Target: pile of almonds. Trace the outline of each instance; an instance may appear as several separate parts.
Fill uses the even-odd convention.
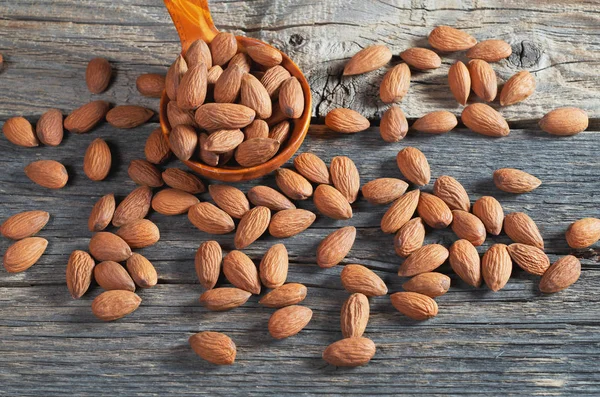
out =
[[[276,189],[259,184],[245,193],[230,185],[212,184],[207,187],[194,175],[177,168],[158,169],[174,153],[181,161],[196,158],[212,166],[229,165],[232,158],[241,166],[258,165],[275,155],[290,133],[290,121],[303,113],[304,100],[299,82],[281,66],[282,54],[264,45],[251,46],[239,53],[234,35],[221,32],[210,45],[198,40],[172,64],[166,76],[151,74],[141,75],[135,84],[142,95],[159,98],[164,88],[169,96],[168,118],[172,128],[168,143],[159,128],[150,133],[144,148],[145,158],[130,162],[128,176],[139,186],[117,205],[112,192],[99,199],[92,209],[87,226],[92,233],[88,252],[75,250],[67,262],[66,283],[73,298],[82,297],[94,279],[105,291],[92,302],[92,312],[101,320],[112,321],[135,311],[142,301],[134,289],[152,287],[159,280],[155,268],[145,257],[131,250],[154,245],[160,238],[159,228],[146,217],[150,209],[167,216],[185,214],[196,228],[210,234],[233,234],[235,249],[224,255],[220,244],[213,240],[202,242],[195,255],[195,269],[203,291],[199,301],[210,311],[232,310],[269,287],[258,303],[274,310],[267,325],[272,338],[281,339],[296,335],[310,323],[313,312],[301,304],[309,292],[304,285],[288,281],[288,251],[283,243],[274,244],[265,252],[258,266],[242,251],[266,233],[276,238],[289,238],[309,228],[318,215],[293,203],[312,198],[320,215],[344,221],[353,218],[352,205],[361,193],[371,205],[390,205],[381,220],[381,231],[392,234],[394,251],[403,259],[397,275],[409,278],[389,299],[397,310],[413,320],[425,320],[438,314],[437,298],[450,290],[450,277],[434,271],[448,259],[453,270],[466,283],[477,288],[484,282],[493,292],[504,288],[511,275],[513,262],[527,272],[541,277],[539,290],[547,294],[566,289],[580,277],[580,261],[572,255],[564,256],[551,265],[536,223],[522,211],[506,214],[495,197],[483,196],[473,203],[461,183],[447,174],[437,178],[431,192],[409,189],[409,183],[397,178],[378,178],[361,186],[359,170],[349,157],[334,156],[329,165],[312,153],[298,154],[291,168],[279,168],[275,173]],[[375,343],[364,336],[370,315],[369,298],[389,293],[383,279],[361,264],[346,264],[340,274],[341,284],[351,294],[341,307],[341,339],[324,349],[323,360],[337,366],[365,365],[376,353]],[[5,137],[20,146],[60,145],[65,129],[73,133],[88,133],[104,118],[116,128],[132,128],[147,122],[154,114],[141,106],[123,105],[111,109],[108,103],[98,99],[75,110],[63,121],[61,112],[53,108],[40,117],[35,130],[24,117],[11,118],[3,127]],[[480,42],[460,30],[444,26],[434,29],[428,38],[433,48],[443,52],[468,50],[469,65],[458,62],[449,71],[449,87],[459,103],[465,105],[472,89],[483,101],[493,101],[497,93],[496,75],[489,64],[510,56],[510,45],[497,39]],[[41,257],[49,242],[36,235],[50,219],[47,211],[30,211],[13,215],[2,224],[2,235],[16,241],[4,255],[4,267],[10,272],[25,271]],[[408,93],[411,67],[419,70],[436,69],[442,59],[430,49],[412,48],[400,53],[404,62],[391,69],[382,80],[380,95],[384,103],[397,103]],[[237,355],[235,343],[224,333],[205,331],[191,336],[188,343],[201,358],[216,364],[233,364]],[[325,236],[316,250],[316,265],[325,269],[342,263],[354,245],[357,229],[346,225]],[[483,103],[474,103],[464,108],[461,121],[469,128],[484,135],[506,136],[510,129],[501,114]],[[539,122],[542,129],[554,135],[571,135],[587,129],[587,114],[575,108],[560,108],[549,113]],[[407,146],[397,153],[397,167],[406,180],[418,187],[430,184],[431,172],[426,156],[417,148]],[[103,181],[111,170],[111,151],[100,137],[89,144],[82,169],[91,181]],[[29,164],[24,171],[31,180],[47,188],[63,188],[69,176],[63,165],[49,159]],[[532,191],[542,184],[538,178],[520,170],[507,168],[494,171],[493,181],[500,190],[518,194]],[[373,46],[359,52],[347,64],[343,73],[348,76],[372,71],[391,61],[391,52],[384,46]],[[565,233],[569,246],[578,249],[591,246],[600,239],[600,219],[586,218],[574,222]],[[349,108],[332,110],[324,120],[329,128],[340,133],[355,133],[369,128],[369,120]],[[532,95],[536,82],[528,72],[520,72],[506,83],[500,95],[500,104],[507,107]],[[405,137],[409,126],[399,106],[393,104],[382,116],[380,130],[383,140],[394,143]],[[454,115],[446,111],[435,111],[414,122],[413,130],[436,134],[448,132],[459,123]],[[112,69],[107,60],[96,58],[87,65],[86,80],[90,93],[101,94],[110,84]],[[423,245],[427,229],[451,228],[458,238],[449,249],[439,244]],[[481,258],[476,248],[503,230],[514,244],[493,244]],[[214,203],[202,202],[195,196],[207,190]],[[221,270],[232,287],[217,285]],[[106,230],[112,224],[115,233]]]

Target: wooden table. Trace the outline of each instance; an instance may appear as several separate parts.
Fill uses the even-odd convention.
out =
[[[369,365],[351,370],[329,366],[320,358],[324,347],[341,337],[338,311],[348,295],[339,282],[340,266],[324,270],[315,266],[315,247],[335,227],[352,224],[358,228],[357,240],[345,263],[363,263],[384,278],[391,292],[399,291],[402,281],[395,273],[401,260],[393,253],[392,236],[381,233],[378,223],[386,208],[358,200],[350,221],[333,221],[320,216],[310,230],[286,240],[291,262],[288,281],[305,283],[310,289],[305,304],[314,310],[313,320],[299,335],[282,341],[272,340],[265,327],[272,310],[259,306],[255,297],[242,307],[226,313],[207,312],[197,301],[201,292],[192,262],[199,243],[213,237],[196,230],[184,216],[167,217],[151,213],[162,234],[159,244],[142,251],[157,267],[160,280],[155,288],[138,291],[144,302],[134,314],[113,323],[102,323],[93,317],[89,304],[102,290],[95,285],[83,299],[72,300],[65,285],[65,267],[70,251],[88,247],[87,216],[99,196],[113,191],[120,200],[135,186],[127,176],[128,161],[142,157],[145,138],[157,125],[157,120],[133,130],[117,130],[105,124],[86,135],[68,134],[60,147],[20,148],[0,137],[0,220],[22,210],[42,209],[51,212],[51,221],[41,233],[50,243],[40,262],[24,273],[12,275],[0,270],[0,394],[5,395],[240,395],[290,394],[403,395],[600,395],[600,304],[599,246],[573,252],[566,244],[563,232],[574,219],[600,215],[600,13],[599,1],[468,1],[261,0],[247,1],[211,0],[214,19],[221,29],[262,39],[290,54],[307,74],[313,89],[315,120],[302,151],[312,151],[327,161],[338,154],[354,158],[364,183],[377,177],[399,177],[394,155],[406,145],[418,147],[428,156],[433,176],[452,175],[464,184],[473,201],[483,195],[495,195],[507,211],[525,211],[539,224],[551,260],[572,252],[582,260],[581,280],[563,293],[545,296],[536,289],[539,279],[516,268],[507,287],[498,293],[466,287],[445,264],[440,270],[452,276],[451,292],[438,299],[440,315],[426,322],[412,322],[398,313],[386,297],[371,299],[371,316],[366,335],[377,344],[377,353]],[[143,104],[156,110],[159,102],[139,96],[134,81],[141,72],[164,72],[180,48],[177,35],[161,0],[0,1],[0,49],[6,61],[0,76],[0,121],[21,114],[34,121],[48,108],[56,107],[66,113],[93,98],[103,98],[115,104]],[[401,143],[387,144],[380,139],[376,125],[384,107],[376,95],[383,70],[352,78],[340,78],[344,61],[364,46],[383,42],[396,54],[410,46],[425,46],[427,33],[439,23],[463,28],[480,40],[497,37],[512,43],[514,55],[493,66],[502,82],[522,68],[532,71],[537,81],[537,92],[522,104],[501,109],[512,127],[510,137],[493,140],[460,128],[440,137],[409,133]],[[441,69],[413,75],[409,94],[401,105],[411,121],[432,110],[446,109],[460,115],[461,109],[451,97],[446,80],[447,68],[464,53],[444,56]],[[189,335],[204,330],[224,331],[239,346],[235,366],[217,368],[196,357],[187,344]],[[577,136],[559,139],[538,131],[535,121],[552,108],[570,105],[589,111],[591,128]],[[23,166],[36,159],[56,159],[67,165],[71,180],[65,189],[51,192],[33,184],[23,175]],[[354,108],[373,120],[373,128],[350,137],[324,133],[322,117],[337,105]],[[83,151],[96,136],[107,139],[116,161],[106,181],[92,183],[82,172]],[[541,178],[543,186],[523,196],[500,193],[491,182],[492,170],[503,167],[521,168]],[[84,82],[85,65],[94,55],[109,58],[117,73],[109,90],[100,96],[89,95]],[[256,262],[277,239],[266,236],[245,250]],[[456,238],[450,230],[428,232],[427,241],[449,245]],[[233,248],[233,235],[217,237],[226,251]],[[493,243],[510,241],[504,236],[489,238],[480,253]],[[11,242],[1,239],[0,250],[4,252]],[[300,202],[301,208],[314,209],[312,202]],[[245,191],[257,182],[238,184]],[[274,185],[272,176],[258,182]]]

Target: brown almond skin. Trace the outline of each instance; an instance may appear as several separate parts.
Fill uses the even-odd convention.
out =
[[[571,136],[579,133],[587,129],[589,124],[589,121],[587,113],[581,109],[573,107],[564,107],[555,109],[549,112],[539,121],[539,125],[542,130],[552,135],[565,136]]]
[[[489,62],[496,62],[509,57],[512,53],[512,49],[509,43],[502,40],[486,40],[478,43],[467,51],[467,57],[473,59],[480,59]]]
[[[248,200],[242,191],[232,186],[223,184],[211,184],[208,189],[210,196],[215,202],[217,206],[229,214],[232,218],[240,219],[249,211],[250,207]]]
[[[399,106],[393,105],[383,113],[380,123],[380,134],[383,140],[390,143],[398,142],[404,138],[408,131],[408,123],[404,114]]]
[[[515,242],[534,246],[544,250],[544,243],[542,237],[536,224],[528,215],[522,212],[514,212],[506,215],[504,219],[504,232]]]
[[[448,206],[452,210],[461,210],[469,212],[470,208],[470,202],[469,197],[464,187],[454,178],[450,176],[444,175],[438,178],[434,184],[433,189],[434,195],[442,199]]]
[[[325,123],[328,128],[336,132],[343,133],[356,133],[367,129],[371,126],[369,120],[354,110],[342,108],[337,108],[330,111],[325,118]]]
[[[139,185],[143,185],[153,187],[161,187],[164,183],[160,171],[152,164],[146,160],[141,159],[137,159],[131,161],[128,168],[128,175],[135,183]]]
[[[320,213],[330,218],[341,220],[350,219],[352,216],[352,209],[345,196],[332,186],[328,185],[319,185],[315,190],[313,200],[315,206]]]
[[[542,276],[550,266],[550,262],[548,257],[544,252],[544,251],[536,247],[518,243],[513,243],[508,246],[508,251],[512,260],[524,270],[531,274]]]
[[[221,247],[217,241],[211,240],[212,241],[207,241],[201,244],[196,253],[195,258],[195,268],[200,284],[206,289],[212,289],[216,284],[220,275],[222,259],[222,251]]]
[[[273,111],[272,116],[265,120],[270,127],[273,127],[283,122],[288,120],[287,116],[283,113],[277,102],[273,107]]]
[[[402,285],[402,288],[407,291],[419,293],[433,298],[445,294],[450,287],[450,277],[440,273],[434,272],[429,272],[416,275]]]
[[[106,115],[106,119],[113,127],[127,129],[138,127],[146,122],[154,115],[153,111],[144,107],[135,105],[122,105],[112,108]]]
[[[216,365],[230,365],[234,363],[236,355],[236,346],[232,340],[226,335],[221,333],[204,331],[193,335],[189,339],[189,343],[195,353],[205,360]]]
[[[169,168],[162,172],[162,178],[166,185],[172,188],[184,191],[193,194],[197,194],[205,192],[206,188],[201,180],[193,174],[177,168]]]
[[[392,57],[391,51],[384,45],[373,45],[363,49],[354,55],[345,66],[343,73],[343,76],[348,76],[362,74],[378,69],[388,63]]]
[[[428,244],[430,245],[425,245],[413,252],[400,266],[397,274],[402,277],[411,277],[421,273],[431,272],[440,266],[448,259],[449,253],[447,249],[443,246],[438,244]]]
[[[213,65],[219,65],[221,66],[227,63],[237,52],[237,42],[235,37],[233,34],[225,32],[219,32],[213,39],[209,45],[210,50],[212,57]]]
[[[398,167],[403,175],[411,182],[419,186],[423,186],[428,184],[431,176],[430,167],[426,157],[419,149],[412,147],[407,147],[399,151],[396,159]]]
[[[276,288],[282,286],[285,282],[287,278],[289,264],[288,257],[288,253],[284,244],[275,244],[265,253],[260,263],[259,270],[260,277],[263,285],[268,288]]]
[[[94,94],[98,94],[104,92],[107,88],[110,82],[112,74],[112,68],[108,60],[101,58],[93,58],[87,65],[85,77],[87,86],[89,91]]]
[[[486,251],[481,260],[481,268],[483,278],[486,284],[492,291],[496,292],[503,288],[509,280],[512,270],[512,262],[506,245],[502,244],[494,244]]]
[[[112,223],[114,226],[119,227],[134,220],[143,219],[147,214],[151,206],[152,190],[146,186],[142,186],[135,189],[123,199],[114,212]]]
[[[428,41],[432,47],[438,50],[446,52],[450,52],[467,50],[476,45],[477,40],[465,32],[458,29],[443,25],[435,28],[431,31],[428,37]]]
[[[132,249],[143,248],[153,245],[160,239],[160,233],[158,227],[151,221],[147,219],[140,219],[128,223],[120,227],[115,233],[124,240]]]
[[[187,64],[183,56],[179,55],[172,65],[169,68],[166,75],[165,86],[165,90],[168,96],[171,101],[176,101],[178,88],[182,77],[187,72],[188,68]]]
[[[19,146],[28,147],[35,147],[39,145],[39,142],[34,133],[31,123],[26,119],[22,117],[14,117],[7,120],[2,127],[3,132],[6,138],[12,143]]]
[[[110,261],[121,262],[127,260],[132,254],[131,248],[129,246],[123,239],[114,233],[106,232],[97,232],[91,237],[89,244],[89,252],[97,261]]]
[[[319,245],[316,252],[316,260],[319,267],[324,268],[330,268],[340,263],[346,256],[351,249],[354,243],[356,235],[356,228],[352,226],[347,226],[336,230],[324,238]]]
[[[458,123],[456,116],[450,112],[441,110],[443,111],[437,111],[431,112],[418,119],[413,123],[412,128],[417,131],[432,134],[441,134],[446,133],[455,128]]]
[[[341,281],[344,288],[351,293],[361,293],[369,297],[376,296],[381,296],[387,294],[388,290],[383,280],[379,276],[369,269],[364,266],[357,264],[349,264],[344,267],[340,275]]]
[[[353,293],[344,303],[341,310],[340,319],[342,335],[346,338],[354,337],[357,338],[361,337],[364,333],[368,322],[370,311],[368,298],[364,294],[358,293]]]
[[[473,214],[477,216],[484,224],[487,232],[493,235],[499,235],[502,229],[504,218],[504,213],[501,205],[494,197],[488,196],[483,196],[473,204]]]
[[[427,70],[439,68],[441,65],[441,59],[438,54],[430,50],[425,48],[414,47],[408,49],[404,51],[399,54],[402,59],[410,66],[416,69],[423,70]]]
[[[161,128],[157,128],[149,135],[145,145],[144,151],[146,160],[154,164],[160,164],[167,160],[171,156],[171,151],[169,146],[168,141],[164,136]]]
[[[244,139],[247,140],[254,138],[269,138],[269,127],[267,123],[263,120],[256,119],[244,129]]]
[[[581,272],[581,263],[577,258],[571,255],[567,255],[558,259],[544,274],[539,285],[540,291],[544,293],[555,293],[563,290],[569,287],[579,279]]]
[[[205,150],[203,147],[209,136],[205,133],[199,133],[199,153],[200,160],[206,164],[213,166],[218,166],[220,158],[218,154]]]
[[[103,230],[109,225],[113,217],[115,210],[115,201],[114,194],[111,193],[104,196],[99,199],[95,204],[92,210],[88,219],[88,231],[95,232]]]
[[[127,260],[126,265],[127,270],[136,284],[137,285],[142,288],[149,288],[154,286],[157,284],[158,278],[156,270],[149,260],[143,256],[137,253],[133,253]]]
[[[241,104],[242,104],[254,110],[259,118],[266,119],[272,115],[272,105],[270,96],[266,89],[254,75],[246,74],[241,77],[241,85],[240,89],[241,99]],[[303,95],[301,107],[304,108]],[[302,95],[301,87],[300,89],[300,95]]]
[[[596,218],[583,218],[572,223],[568,228],[565,235],[568,245],[572,248],[579,249],[588,247],[600,240],[600,219]]]
[[[232,288],[227,287],[221,288],[210,289],[201,294],[199,300],[208,310],[215,311],[225,311],[233,309],[242,305],[247,302],[247,301],[252,294],[251,293],[238,288]]]
[[[257,267],[249,257],[241,251],[234,250],[231,251],[224,257],[222,266],[225,277],[236,287],[257,295],[260,294],[261,288]]]
[[[3,222],[0,228],[1,233],[4,237],[15,240],[20,240],[34,235],[44,228],[50,218],[49,212],[43,211],[39,211],[26,211],[15,214],[10,217]]]
[[[396,103],[401,101],[407,93],[409,88],[411,75],[410,70],[407,64],[402,63],[395,66],[386,73],[381,83],[379,92],[380,94],[380,99],[385,103]]]
[[[296,200],[305,200],[313,195],[313,187],[303,176],[289,169],[284,168],[280,168],[275,171],[275,176],[277,185],[284,194],[291,199]]]
[[[397,255],[406,258],[416,250],[422,247],[425,235],[425,229],[421,217],[411,219],[407,222],[399,229],[394,238],[394,248]]]
[[[486,230],[482,221],[476,216],[468,212],[461,210],[453,210],[452,212],[453,216],[452,229],[457,236],[461,239],[465,239],[471,242],[475,246],[479,246],[483,244],[486,238]]]
[[[272,216],[269,226],[269,232],[273,237],[280,238],[285,238],[293,236],[302,232],[312,225],[316,218],[315,214],[307,210],[301,209],[291,209],[287,210],[283,210],[276,213]]]
[[[36,136],[44,145],[53,146],[58,146],[62,141],[64,133],[63,126],[63,116],[61,111],[57,109],[50,109],[41,116],[36,125]]]
[[[419,200],[420,190],[413,190],[406,193],[396,200],[388,209],[382,218],[381,223],[381,228],[384,233],[395,233],[405,224],[411,219],[416,210]]]
[[[190,67],[182,77],[177,89],[177,107],[182,110],[194,110],[203,104],[206,98],[207,90],[207,69],[205,64],[201,63]]]
[[[301,85],[296,77],[290,77],[281,84],[279,95],[279,105],[282,112],[289,118],[294,119],[301,117],[304,111],[304,96]]]
[[[464,108],[461,115],[461,120],[468,128],[477,133],[492,137],[503,137],[509,135],[510,131],[508,124],[501,114],[489,106],[483,103],[473,103]]]
[[[232,218],[226,212],[207,202],[202,202],[190,207],[188,214],[188,218],[193,225],[200,230],[212,234],[225,234],[234,230],[235,226]]]
[[[466,105],[471,89],[471,78],[468,69],[464,63],[460,61],[456,61],[449,69],[448,74],[448,81],[451,92],[459,104]]]
[[[282,61],[282,54],[276,49],[268,45],[257,44],[255,45],[250,45],[246,46],[247,53],[253,61],[263,66],[268,67],[272,67],[281,63]]]
[[[163,189],[154,196],[152,200],[152,208],[158,213],[169,216],[183,214],[187,212],[193,206],[199,203],[199,200],[193,195],[189,193],[175,189]]]
[[[374,204],[387,204],[397,199],[405,193],[409,185],[405,182],[396,178],[379,178],[369,182],[362,187],[362,193],[369,203]]]
[[[267,186],[255,186],[249,190],[247,194],[250,201],[253,204],[257,206],[264,206],[274,211],[279,211],[287,209],[296,209],[295,205],[286,197],[282,194],[274,189]]]
[[[280,147],[280,144],[277,140],[269,138],[252,138],[241,143],[236,149],[235,156],[236,161],[243,167],[251,167],[262,164],[266,162],[276,155]]]
[[[480,98],[487,102],[490,102],[494,100],[497,94],[497,87],[498,85],[496,75],[492,67],[487,62],[480,59],[474,59],[468,62],[467,67],[469,71],[471,80],[471,87],[474,93]]]
[[[105,179],[109,174],[112,163],[112,157],[110,149],[107,143],[102,138],[97,138],[90,143],[85,153],[83,167],[84,172],[91,181],[100,181]]]
[[[364,337],[358,338],[346,338],[333,343],[326,348],[322,356],[325,361],[331,365],[343,367],[355,367],[367,364],[375,354],[376,350],[375,344],[369,339]]]
[[[198,108],[195,113],[195,121],[200,127],[208,131],[213,131],[221,129],[237,129],[245,127],[254,121],[256,114],[254,110],[240,104],[224,103],[206,103]]]
[[[92,279],[95,262],[87,252],[78,250],[72,252],[67,263],[66,274],[66,280],[69,291],[74,299],[78,299],[86,293],[90,285]]]
[[[331,179],[334,186],[343,196],[345,196],[349,203],[356,201],[360,187],[360,176],[357,168],[354,162],[349,157],[343,156],[336,156],[331,161],[330,167]]]
[[[276,339],[283,339],[295,335],[308,325],[308,324],[312,318],[312,310],[306,307],[297,305],[290,305],[277,310],[271,316],[268,323],[268,330],[272,337]]]
[[[59,162],[52,160],[38,160],[40,161],[35,161],[26,166],[24,170],[27,177],[38,185],[51,189],[59,189],[65,186],[68,180],[68,174],[66,168]]]
[[[264,86],[272,99],[278,98],[280,87],[282,83],[290,77],[291,77],[290,73],[286,69],[279,65],[277,65],[267,69],[267,70],[260,80],[262,85]]]
[[[417,212],[424,222],[433,228],[439,229],[447,227],[453,220],[452,212],[443,200],[429,193],[422,192],[420,195],[417,207]]]
[[[319,184],[330,184],[330,175],[327,166],[323,160],[313,153],[306,152],[297,156],[294,160],[294,166],[297,172],[299,173],[310,181]]]
[[[398,292],[391,295],[389,295],[393,306],[400,312],[413,320],[422,321],[435,317],[438,313],[438,308],[437,304],[433,299],[426,295],[414,292]]]
[[[218,103],[234,103],[237,99],[239,97],[242,83],[242,79],[245,73],[239,65],[229,65],[223,72],[216,82],[214,88],[214,100]],[[248,106],[245,102],[241,104]]]
[[[27,237],[10,245],[4,254],[3,260],[3,264],[6,270],[10,273],[16,273],[25,271],[35,264],[44,252],[47,246],[48,242],[46,239],[38,237]]]
[[[73,133],[86,133],[95,127],[106,115],[109,110],[110,104],[105,101],[99,100],[97,101],[93,101],[84,105],[73,111],[64,119],[64,128]]]
[[[530,192],[541,185],[542,181],[534,176],[526,172],[520,170],[508,168],[502,168],[493,172],[493,179],[496,186],[499,189],[506,192],[518,194]]]
[[[479,254],[474,246],[467,240],[462,239],[453,243],[449,250],[449,263],[456,274],[466,283],[474,287],[480,287],[482,282],[481,266]]]
[[[144,96],[154,98],[160,98],[165,88],[165,76],[161,74],[153,73],[147,73],[139,76],[136,80],[136,87],[139,92]]]
[[[177,158],[183,161],[189,160],[195,152],[198,144],[198,135],[192,127],[185,125],[179,125],[172,129],[169,135],[169,146]]]
[[[507,106],[515,104],[524,100],[534,93],[536,86],[535,78],[529,71],[521,71],[509,78],[509,80],[504,85],[500,94],[500,102],[501,106]]]
[[[278,308],[296,304],[304,300],[307,294],[307,287],[298,283],[287,283],[269,292],[260,299],[259,303],[267,307]]]
[[[141,298],[133,292],[122,290],[113,290],[109,291],[106,291],[96,297],[92,303],[92,313],[98,318],[103,321],[112,321],[124,317],[137,309],[141,302]]]
[[[135,292],[135,283],[124,267],[119,263],[112,261],[105,261],[98,264],[94,267],[94,278],[100,287],[106,290],[123,290]]]
[[[191,127],[197,127],[197,124],[194,118],[194,112],[190,110],[186,110],[180,109],[175,101],[170,101],[167,105],[167,118],[169,122],[171,129],[179,125],[187,125]]]
[[[237,249],[242,249],[247,247],[259,238],[268,228],[271,218],[271,211],[266,207],[258,206],[260,207],[255,207],[245,213],[241,219],[238,225],[234,239],[234,244]]]
[[[245,53],[241,52],[236,53],[228,63],[228,68],[233,66],[235,65],[241,68],[243,72],[247,74],[250,73],[252,62],[251,58]]]
[[[207,45],[205,41],[201,39],[197,39],[191,43],[185,52],[184,58],[187,65],[191,67],[197,64],[201,63],[205,64],[206,68],[209,69],[212,67],[212,55],[208,45]]]

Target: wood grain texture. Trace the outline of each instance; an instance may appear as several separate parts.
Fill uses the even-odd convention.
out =
[[[395,274],[402,259],[394,254],[392,235],[384,235],[378,227],[386,206],[372,206],[362,197],[353,204],[354,218],[340,222],[320,216],[310,229],[287,240],[263,237],[244,250],[257,264],[268,247],[283,241],[290,253],[289,281],[308,285],[306,304],[314,313],[312,322],[300,334],[279,342],[270,338],[266,326],[272,310],[258,305],[258,297],[252,297],[246,305],[226,313],[209,312],[197,301],[202,290],[194,273],[194,254],[201,242],[216,238],[227,252],[233,249],[233,234],[212,237],[194,228],[184,216],[168,217],[152,212],[149,218],[159,226],[162,239],[154,246],[139,250],[156,266],[160,278],[157,287],[139,291],[143,303],[135,313],[114,323],[101,323],[91,314],[90,303],[102,290],[96,285],[82,300],[72,300],[65,284],[65,267],[71,250],[86,249],[91,233],[86,229],[89,212],[98,198],[113,191],[119,201],[136,186],[126,175],[129,161],[143,157],[143,143],[157,121],[124,132],[104,123],[85,135],[67,134],[59,147],[19,148],[0,136],[0,221],[19,211],[39,209],[49,211],[52,219],[39,235],[50,242],[40,262],[22,274],[0,273],[0,395],[86,395],[111,394],[128,395],[336,395],[552,395],[599,396],[600,378],[596,362],[600,351],[600,270],[600,246],[574,251],[567,247],[563,232],[574,219],[600,215],[600,157],[596,154],[600,137],[599,18],[597,2],[503,2],[503,9],[495,2],[412,1],[245,1],[210,1],[218,27],[265,40],[287,51],[306,72],[312,86],[318,117],[334,106],[351,106],[374,120],[372,129],[350,136],[331,134],[316,120],[301,150],[315,153],[328,163],[336,154],[352,157],[361,175],[361,185],[377,177],[401,177],[394,157],[406,145],[418,147],[429,158],[433,180],[423,189],[430,192],[437,176],[450,174],[463,183],[472,201],[483,195],[495,195],[507,211],[525,211],[538,223],[551,260],[571,252],[582,259],[582,277],[571,289],[546,297],[537,290],[539,279],[516,268],[506,288],[497,293],[465,286],[446,264],[440,270],[452,277],[452,289],[438,300],[440,315],[422,324],[406,319],[392,307],[387,296],[371,299],[371,316],[365,335],[375,341],[378,351],[369,366],[353,369],[330,367],[320,357],[325,347],[339,338],[339,309],[348,295],[338,279],[342,266],[322,270],[314,263],[317,244],[335,228],[348,224],[358,227],[355,245],[343,263],[362,263],[384,278],[392,294],[406,281]],[[6,61],[0,76],[0,123],[19,113],[34,121],[50,106],[66,112],[89,100],[105,98],[116,104],[141,104],[157,110],[158,100],[141,97],[134,87],[138,74],[164,71],[178,49],[178,37],[160,0],[32,1],[11,2],[0,0],[0,49]],[[396,54],[410,45],[424,45],[427,32],[440,22],[462,27],[480,39],[498,36],[527,51],[493,66],[503,80],[522,67],[535,71],[539,91],[525,103],[502,110],[514,128],[508,138],[486,138],[461,128],[445,135],[431,136],[411,132],[399,144],[384,143],[376,126],[383,107],[375,95],[383,71],[340,81],[342,63],[360,48],[372,43],[386,42]],[[454,58],[446,56],[441,70],[414,74],[411,90],[401,106],[411,120],[431,110],[445,109],[460,113],[446,86],[445,73]],[[555,138],[538,131],[533,120],[558,105],[578,105],[591,112],[591,130],[573,137]],[[238,346],[236,365],[219,369],[201,360],[188,348],[187,337],[202,330],[224,331]],[[63,161],[71,177],[66,187],[58,191],[45,190],[24,177],[23,166],[39,158]],[[86,146],[98,136],[107,140],[115,160],[107,180],[90,182],[81,169]],[[520,168],[540,178],[544,184],[529,194],[513,195],[499,191],[492,182],[492,171],[504,167]],[[106,55],[117,69],[109,91],[96,97],[88,93],[83,76],[89,58]],[[449,229],[429,231],[425,240],[450,245],[457,237]],[[245,192],[257,182],[275,187],[273,175],[254,182],[235,184]],[[505,235],[488,239],[479,252],[498,242],[510,242]],[[300,208],[315,210],[311,200],[296,203]],[[11,242],[0,239],[0,252],[4,252]],[[172,159],[168,166],[185,167]],[[199,199],[211,200],[206,192]]]

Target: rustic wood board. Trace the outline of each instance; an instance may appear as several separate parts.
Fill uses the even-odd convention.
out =
[[[539,85],[534,98],[522,104],[502,110],[514,127],[509,138],[489,139],[460,128],[443,136],[410,135],[398,144],[384,144],[375,127],[354,136],[329,136],[317,118],[303,147],[329,162],[334,155],[347,155],[356,161],[363,183],[377,177],[400,176],[394,160],[398,150],[407,145],[419,147],[429,158],[434,179],[448,173],[462,182],[474,200],[483,195],[496,195],[507,211],[525,211],[537,221],[552,260],[571,252],[582,258],[583,272],[579,282],[563,293],[545,297],[537,289],[538,278],[516,269],[507,287],[499,293],[466,287],[445,265],[440,270],[452,276],[452,290],[438,300],[441,314],[428,322],[409,322],[391,307],[388,297],[373,298],[367,335],[377,343],[377,354],[368,366],[352,369],[328,367],[320,357],[326,345],[340,338],[339,309],[347,296],[338,279],[341,266],[324,270],[315,266],[314,250],[321,239],[337,227],[351,223],[359,229],[356,244],[344,263],[363,263],[383,277],[392,293],[401,289],[402,280],[395,273],[401,260],[393,253],[392,238],[377,228],[385,207],[370,206],[363,198],[353,205],[354,217],[348,221],[334,221],[320,217],[306,233],[284,240],[291,259],[289,281],[302,282],[310,288],[305,304],[314,310],[313,321],[297,336],[281,341],[272,340],[265,329],[271,310],[258,305],[256,296],[242,307],[227,313],[209,313],[196,301],[201,291],[193,270],[193,255],[201,242],[213,237],[196,230],[184,216],[166,217],[152,212],[150,217],[161,229],[161,242],[142,251],[159,269],[159,286],[139,292],[143,305],[134,314],[114,323],[99,323],[90,312],[90,303],[101,291],[96,285],[84,299],[72,301],[64,283],[65,264],[72,249],[86,249],[90,235],[86,226],[90,208],[99,197],[113,191],[119,200],[136,186],[127,178],[127,163],[142,156],[145,137],[157,126],[156,121],[129,131],[117,130],[106,124],[85,135],[67,135],[61,147],[17,148],[0,137],[0,220],[22,210],[43,209],[50,212],[53,218],[40,235],[50,240],[49,248],[38,264],[17,276],[0,271],[0,395],[120,394],[125,395],[205,394],[209,395],[322,394],[369,395],[600,395],[600,376],[596,362],[600,349],[598,247],[572,252],[564,242],[564,229],[577,218],[600,215],[599,143],[600,79],[598,75],[600,24],[599,2],[502,2],[473,2],[329,1],[321,2],[256,0],[252,1],[211,1],[214,17],[221,28],[267,40],[288,52],[301,64],[312,84],[316,116],[321,117],[333,106],[351,106],[376,121],[383,109],[375,95],[382,72],[340,81],[339,75],[345,59],[369,43],[385,42],[397,53],[409,45],[422,45],[430,27],[443,23],[462,27],[479,38],[501,37],[526,51],[494,66],[502,80],[521,68],[534,71]],[[107,56],[118,70],[108,92],[100,96],[116,104],[137,103],[157,109],[157,101],[139,97],[134,82],[140,72],[163,72],[178,48],[178,39],[162,3],[158,1],[0,1],[0,49],[7,63],[0,75],[0,122],[20,113],[35,121],[47,107],[60,107],[65,113],[92,98],[82,81],[86,63],[93,56]],[[414,74],[410,93],[402,106],[411,120],[430,110],[442,108],[461,113],[449,96],[444,73],[455,57],[450,56],[439,71]],[[556,139],[537,131],[534,120],[548,110],[559,105],[577,105],[590,111],[591,129],[573,138]],[[235,366],[218,369],[194,356],[187,344],[188,336],[203,329],[227,332],[239,347]],[[23,167],[35,159],[57,159],[67,166],[71,180],[65,189],[49,192],[24,178]],[[116,159],[108,180],[96,183],[86,179],[81,167],[85,148],[96,137],[106,138]],[[491,181],[492,170],[502,167],[520,167],[543,179],[543,186],[529,194],[516,196],[499,192]],[[277,239],[265,237],[245,250],[256,262]],[[450,230],[430,232],[426,241],[449,245],[455,238]],[[232,235],[216,237],[226,251],[234,248]],[[509,242],[505,235],[488,240],[480,252],[495,242]],[[299,202],[300,208],[315,209],[311,202]],[[10,241],[1,239],[0,251],[5,251]],[[270,175],[259,182],[275,186]],[[253,183],[236,184],[245,192]],[[168,166],[182,166],[173,160]]]

